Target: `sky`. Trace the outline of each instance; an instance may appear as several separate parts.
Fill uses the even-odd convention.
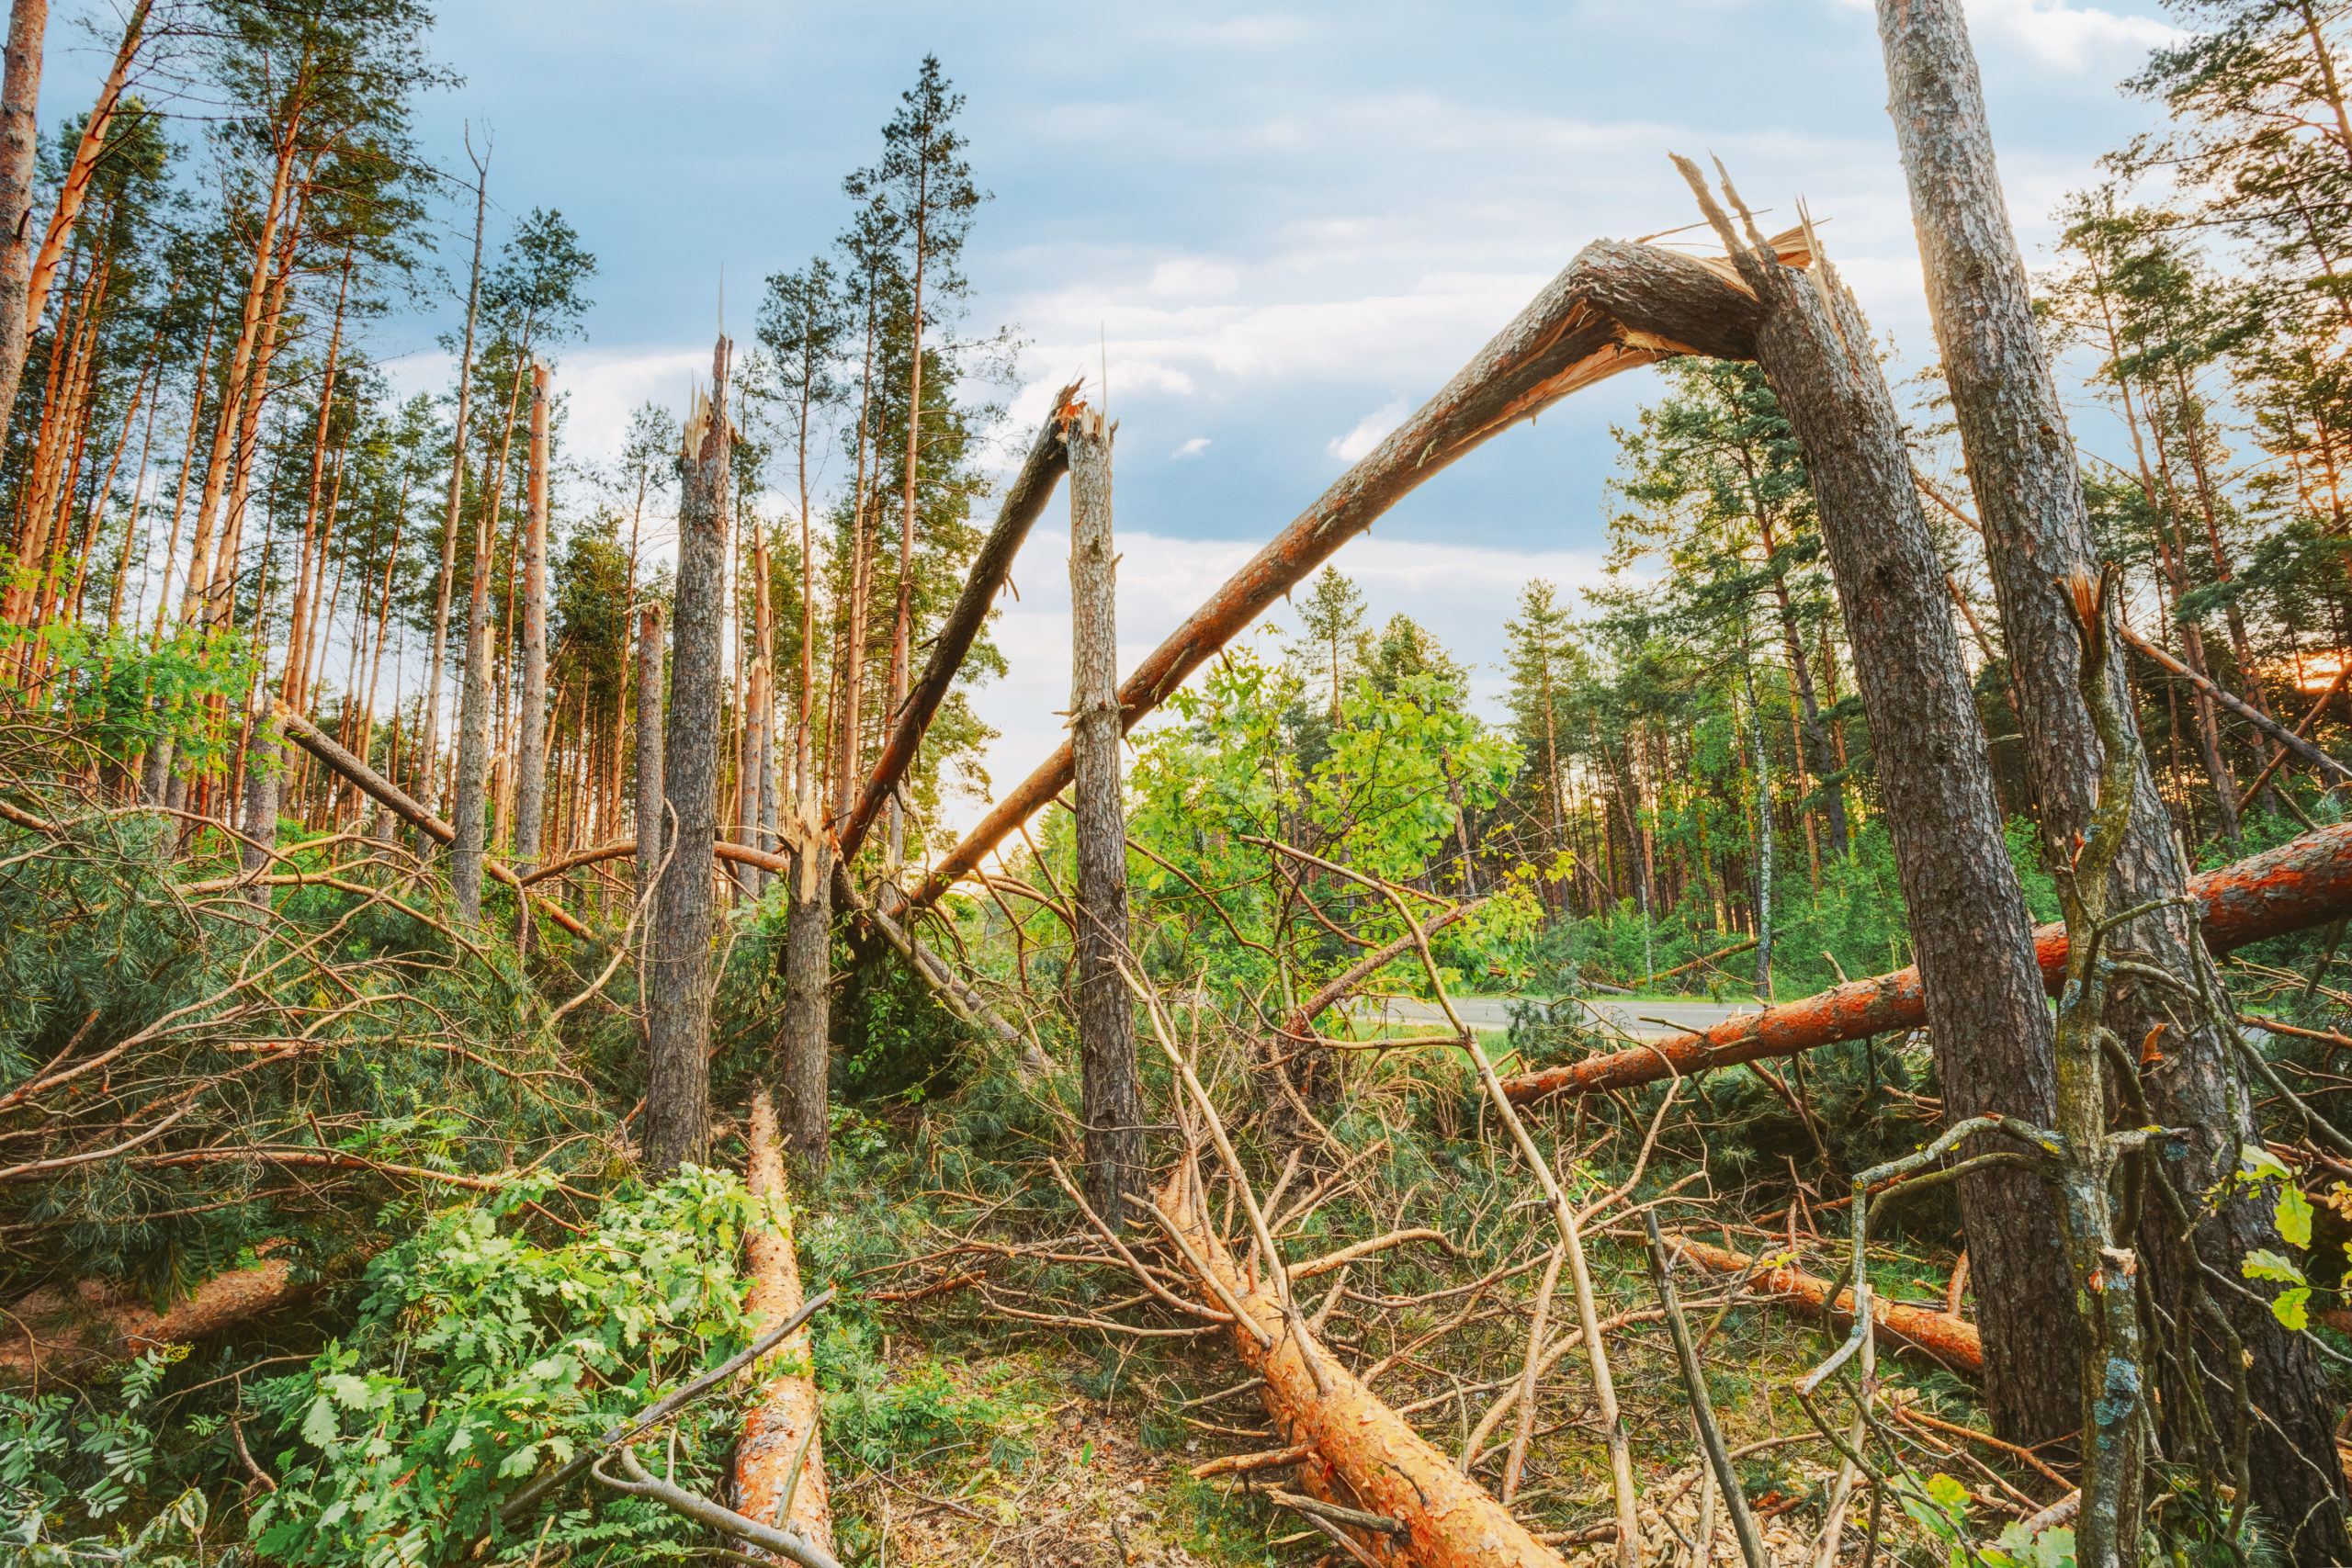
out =
[[[420,107],[421,139],[442,166],[464,169],[461,133],[492,140],[492,235],[536,206],[560,209],[601,262],[585,339],[557,355],[572,457],[593,462],[616,452],[628,410],[650,398],[678,410],[721,321],[745,341],[764,278],[825,250],[849,214],[841,176],[878,154],[879,130],[930,51],[963,95],[975,178],[989,193],[968,243],[969,334],[1008,327],[1022,343],[1003,450],[1023,448],[1053,387],[1081,374],[1115,417],[1122,671],[1461,366],[1589,241],[1674,231],[1698,217],[1666,154],[1721,155],[1749,201],[1790,221],[1800,196],[1904,374],[1930,344],[1914,243],[1868,0],[1546,0],[1541,4],[1091,6],[1067,13],[984,1],[817,5],[732,0],[444,0],[430,47],[466,80]],[[1338,557],[1379,618],[1410,613],[1475,668],[1479,704],[1497,713],[1506,619],[1529,578],[1572,589],[1600,578],[1613,439],[1657,383],[1637,371],[1588,391],[1437,476]],[[2011,211],[2032,262],[2044,260],[2057,199],[2096,179],[2098,156],[2159,121],[2117,85],[2172,31],[2160,6],[2137,0],[1969,0]],[[1057,502],[1032,535],[995,633],[1012,671],[975,693],[995,786],[1008,789],[1056,746],[1069,688],[1065,508]],[[447,307],[383,322],[370,345],[401,389],[446,385]],[[42,122],[86,105],[103,59],[54,27]],[[985,807],[958,801],[957,826]]]

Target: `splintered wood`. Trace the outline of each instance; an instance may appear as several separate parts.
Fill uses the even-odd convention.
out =
[[[1214,1296],[1239,1306],[1250,1321],[1233,1325],[1234,1342],[1244,1363],[1265,1380],[1261,1394],[1267,1410],[1289,1443],[1310,1450],[1298,1465],[1303,1488],[1319,1499],[1393,1518],[1405,1528],[1401,1536],[1351,1529],[1347,1533],[1362,1554],[1379,1563],[1430,1568],[1561,1568],[1562,1560],[1368,1390],[1303,1328],[1284,1328],[1282,1305],[1270,1280],[1245,1279],[1226,1250],[1201,1201],[1197,1164],[1188,1157],[1156,1199],[1191,1256],[1188,1260]]]

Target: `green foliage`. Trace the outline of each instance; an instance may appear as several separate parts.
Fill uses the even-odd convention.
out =
[[[445,1213],[372,1264],[358,1325],[320,1354],[304,1373],[262,1384],[256,1402],[277,1423],[279,1485],[253,1513],[253,1540],[265,1553],[295,1563],[455,1562],[493,1521],[496,1506],[533,1476],[748,1342],[735,1258],[746,1231],[765,1222],[735,1177],[687,1166],[647,1193],[605,1204],[583,1235],[551,1247],[533,1242],[519,1225],[525,1205],[548,1191],[548,1178],[516,1179],[488,1202]],[[627,1498],[562,1514],[545,1538],[548,1547],[629,1539],[644,1555],[668,1555],[686,1529],[667,1512]],[[675,1475],[709,1491],[733,1429],[734,1410],[718,1394],[681,1421]]]
[[[1475,814],[1498,802],[1520,765],[1519,748],[1462,710],[1460,688],[1440,669],[1396,669],[1386,682],[1363,675],[1340,694],[1335,725],[1312,709],[1300,674],[1242,651],[1221,658],[1200,685],[1169,699],[1182,725],[1156,732],[1142,747],[1132,776],[1129,833],[1150,852],[1129,861],[1140,923],[1152,935],[1146,957],[1159,974],[1203,977],[1220,995],[1262,997],[1286,975],[1294,987],[1312,987],[1314,976],[1348,964],[1362,950],[1329,934],[1338,926],[1362,944],[1377,945],[1405,933],[1386,898],[1268,850],[1251,839],[1281,840],[1365,874],[1401,883],[1424,877],[1456,832],[1457,809]],[[1457,956],[1526,930],[1533,900],[1522,891],[1508,891],[1448,936]],[[1391,968],[1400,986],[1414,987],[1418,963],[1408,956]],[[1300,736],[1310,725],[1319,728],[1318,757],[1309,762]]]

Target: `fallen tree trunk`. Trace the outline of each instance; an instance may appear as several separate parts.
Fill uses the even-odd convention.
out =
[[[433,840],[445,845],[454,842],[457,830],[290,708],[276,704],[272,711],[285,738],[302,747],[327,767]],[[575,937],[588,938],[589,929],[559,905],[538,895],[528,895],[524,879],[504,863],[484,856],[485,873],[535,900],[546,915]]]
[[[934,639],[925,669],[902,705],[860,795],[838,835],[840,859],[854,859],[877,813],[911,763],[923,737],[1011,572],[1016,555],[1069,465],[1060,426],[1080,383],[1073,382],[1057,393],[1028,456],[1004,496],[997,522],[973,560],[961,593]]]
[[[2115,631],[2132,649],[2234,713],[2273,742],[2291,751],[2312,764],[2346,780],[2352,780],[2352,769],[2302,737],[2299,731],[2287,728],[2221,684],[2188,667],[2159,647],[2120,625]]]
[[[315,1291],[317,1282],[296,1282],[291,1258],[270,1258],[254,1266],[216,1276],[161,1314],[139,1298],[123,1295],[96,1281],[85,1281],[70,1292],[52,1286],[32,1292],[6,1312],[5,1337],[0,1337],[0,1381],[31,1381],[42,1376],[57,1376],[96,1363],[126,1359],[154,1348],[202,1338],[243,1320],[295,1303]]]
[[[1918,1028],[1926,1021],[1918,971],[1915,967],[1830,988],[1797,1002],[1734,1017],[1702,1032],[1523,1074],[1503,1080],[1510,1099],[1521,1104],[1555,1094],[1632,1087],[1714,1067],[1796,1054],[1827,1043]],[[2216,954],[2352,914],[2352,824],[2304,835],[2277,849],[2191,878],[2188,889],[2197,900],[2206,946]],[[2052,924],[2035,931],[2036,959],[2052,993],[2064,984],[2068,946],[2064,926]]]
[[[1692,353],[1740,361],[1754,358],[1757,302],[1729,266],[1648,246],[1600,240],[1589,245],[1438,394],[1340,478],[1137,666],[1119,689],[1122,724],[1130,730],[1229,640],[1422,482],[1510,425],[1533,418],[1563,398],[1622,371]],[[931,903],[1073,780],[1075,755],[1067,742],[949,852],[914,895],[915,906]],[[1770,242],[1782,262],[1801,265],[1810,257],[1800,232],[1793,231]]]
[[[1755,1271],[1757,1259],[1674,1235],[1665,1238],[1668,1249],[1714,1274],[1747,1278],[1751,1290],[1760,1295],[1790,1298],[1810,1314],[1826,1314],[1835,1327],[1850,1325],[1853,1291],[1785,1265]],[[1957,1317],[1889,1302],[1873,1292],[1872,1305],[1878,1331],[1898,1344],[1909,1346],[1951,1369],[1976,1377],[1984,1371],[1984,1355],[1977,1326]]]
[[[806,1327],[786,1337],[760,1368],[760,1398],[744,1417],[735,1460],[736,1497],[743,1516],[780,1530],[792,1526],[830,1553],[833,1549],[833,1531],[819,1430],[822,1410],[814,1381]],[[747,1307],[747,1327],[785,1322],[801,1308],[802,1293],[775,1107],[770,1094],[763,1089],[753,1096],[750,1125],[749,1190],[764,1203],[775,1228],[753,1230],[746,1240],[752,1283]]]
[[[1385,1516],[1403,1527],[1401,1534],[1357,1530],[1349,1537],[1373,1562],[1425,1568],[1560,1568],[1562,1560],[1360,1382],[1302,1327],[1283,1328],[1281,1304],[1270,1279],[1254,1288],[1235,1267],[1199,1201],[1196,1166],[1187,1158],[1159,1195],[1157,1204],[1189,1253],[1186,1261],[1216,1298],[1239,1306],[1246,1318],[1231,1326],[1242,1361],[1265,1380],[1261,1397],[1287,1445],[1311,1448],[1298,1464],[1304,1488],[1324,1500]]]

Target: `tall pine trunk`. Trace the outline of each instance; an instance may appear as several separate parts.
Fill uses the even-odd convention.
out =
[[[665,840],[662,763],[664,655],[662,609],[658,602],[645,602],[639,608],[636,701],[635,779],[636,891],[640,902],[652,896],[661,865]]]
[[[13,0],[3,70],[0,73],[0,431],[14,410],[29,344],[26,307],[32,260],[31,211],[39,147],[35,113],[40,93],[49,0]]]
[[[1114,431],[1097,412],[1078,405],[1064,426],[1069,449],[1072,533],[1069,560],[1073,617],[1072,730],[1078,931],[1074,985],[1081,1057],[1081,1093],[1087,1181],[1091,1201],[1114,1229],[1122,1223],[1124,1192],[1143,1180],[1142,1107],[1136,1055],[1135,1004],[1119,967],[1128,960],[1128,897],[1120,750],[1124,730],[1117,688],[1112,462]]]
[[[1742,262],[1766,305],[1758,357],[1803,446],[1871,734],[1950,1122],[1998,1111],[2047,1127],[2057,1111],[2050,1019],[2032,943],[2032,922],[2007,852],[1988,749],[1948,598],[1941,565],[1917,497],[1892,397],[1871,353],[1869,327],[1816,249],[1810,281],[1759,257]],[[1963,1179],[1959,1194],[1987,1362],[1987,1395],[1996,1421],[2011,1428],[2070,1410],[2075,1383],[2071,1291],[2052,1205],[2035,1175],[2005,1168]]]
[[[548,458],[548,376],[545,366],[533,363],[531,395],[523,592],[523,671],[519,705],[515,852],[518,869],[534,863],[541,852],[546,754],[548,565],[547,560],[547,469]]]
[[[680,514],[671,695],[665,725],[663,782],[676,836],[660,883],[649,978],[646,1165],[655,1174],[706,1157],[708,1131],[707,1039],[711,977],[713,900],[725,624],[726,486],[730,438],[727,400],[729,344],[722,336],[715,345],[710,400],[687,423]]]
[[[445,683],[447,635],[452,601],[471,393],[471,360],[481,293],[482,244],[486,220],[486,160],[477,163],[477,220],[474,233],[468,308],[458,374],[458,398],[452,438],[451,469],[445,512],[440,566],[436,583],[432,649],[417,755],[419,771],[416,796],[430,807],[441,737],[441,701]]]
[[[2007,219],[1979,79],[1960,0],[1878,0],[1878,17],[1928,297],[2020,694],[2029,759],[2052,842],[2070,845],[2088,827],[2104,757],[2086,700],[2075,682],[2078,640],[2053,576],[2096,577],[2097,562],[2074,446],[2032,310],[2028,275]],[[2260,1304],[2230,1296],[2214,1303],[2245,1347],[2242,1359],[2207,1336],[2205,1403],[2224,1413],[2238,1406],[2226,1379],[2244,1375],[2258,1418],[2249,1412],[2254,1499],[2301,1563],[2352,1562],[2324,1382],[2313,1353]],[[2151,1113],[2167,1126],[2195,1129],[2162,1168],[2184,1192],[2202,1192],[2229,1172],[2222,1162],[2256,1131],[2227,1040],[2203,1021],[2165,1034],[2165,1069],[2146,1077]],[[2136,772],[2131,834],[2116,866],[2115,908],[2181,895],[2187,874],[2144,759]],[[2146,1203],[2139,1249],[2176,1332],[2199,1340],[2200,1275],[2167,1236],[2166,1204]],[[2188,912],[2176,907],[2133,922],[2132,944],[2160,967],[2221,990]],[[2267,1207],[2242,1196],[2197,1230],[2205,1262],[2233,1280],[2247,1251],[2278,1244]],[[2127,1042],[2174,1020],[2145,986],[2125,986],[2109,1019]],[[2007,1434],[2034,1441],[2129,1416],[2129,1409],[2086,1411],[2071,1404]],[[2197,1400],[2176,1371],[2161,1405],[2177,1440]],[[2110,689],[2127,727],[2132,711],[2119,652],[2109,662]]]
[[[802,623],[793,763],[795,852],[788,890],[784,970],[786,1002],[779,1042],[782,1134],[786,1146],[798,1156],[812,1174],[822,1171],[828,1153],[827,1083],[830,1055],[831,840],[825,829],[816,740],[817,575],[809,512],[804,419],[799,462]]]

